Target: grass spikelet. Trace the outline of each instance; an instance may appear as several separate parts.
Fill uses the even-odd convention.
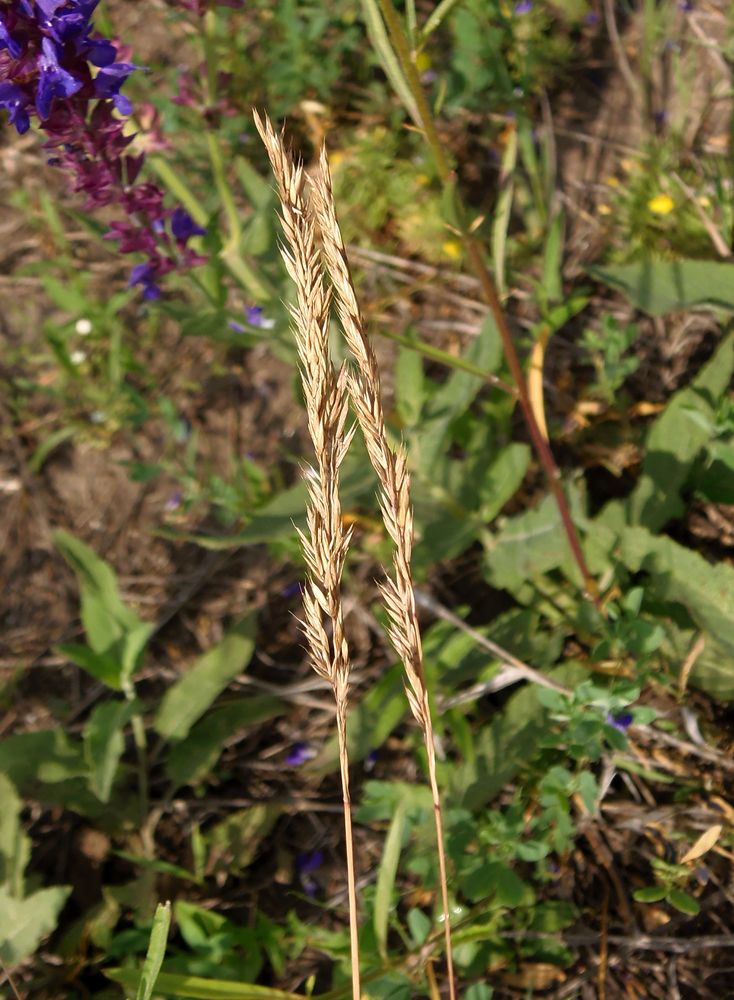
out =
[[[455,993],[446,867],[440,797],[437,783],[433,729],[423,663],[423,653],[414,597],[411,564],[413,540],[413,522],[406,454],[403,445],[391,448],[386,431],[377,360],[365,331],[349,268],[347,256],[337,217],[325,147],[321,153],[319,170],[312,183],[312,194],[323,245],[323,253],[331,280],[337,310],[345,338],[356,363],[356,371],[348,376],[349,390],[371,461],[380,482],[380,504],[385,526],[394,544],[393,572],[380,587],[390,619],[390,639],[403,662],[407,681],[406,692],[411,710],[422,731],[427,756],[429,777],[434,806],[450,998],[454,1000]]]
[[[332,685],[335,701],[344,810],[350,925],[353,999],[360,1000],[360,987],[356,891],[346,735],[346,721],[350,664],[340,589],[343,568],[351,537],[351,529],[344,529],[339,489],[339,470],[350,444],[354,428],[346,429],[348,410],[347,373],[344,367],[336,373],[328,349],[329,297],[315,240],[315,225],[305,193],[305,177],[302,165],[295,163],[267,117],[263,120],[255,113],[255,124],[267,150],[278,185],[285,245],[280,248],[288,271],[296,286],[297,298],[292,313],[310,434],[317,462],[308,481],[307,533],[298,531],[309,573],[304,594],[304,625],[311,663],[315,671]]]

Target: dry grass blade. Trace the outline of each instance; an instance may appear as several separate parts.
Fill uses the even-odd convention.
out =
[[[346,369],[335,372],[328,350],[329,298],[315,241],[315,225],[304,193],[305,179],[302,165],[295,164],[267,118],[263,121],[255,112],[255,124],[266,147],[279,188],[282,227],[285,239],[282,255],[297,292],[297,303],[292,309],[308,423],[317,463],[309,478],[308,533],[299,533],[309,573],[304,596],[304,626],[313,669],[332,684],[335,700],[344,806],[350,922],[353,998],[360,999],[357,910],[346,737],[347,690],[350,666],[340,591],[341,577],[352,531],[344,529],[339,490],[339,470],[351,442],[353,429],[346,430],[348,402]]]
[[[346,341],[356,361],[357,371],[349,377],[349,389],[371,461],[381,484],[380,504],[385,526],[394,544],[393,575],[387,577],[381,588],[391,624],[390,639],[403,662],[407,680],[406,691],[412,712],[422,730],[427,756],[436,827],[450,996],[454,1000],[455,995],[447,881],[440,798],[436,776],[434,737],[428,695],[423,666],[423,654],[413,589],[411,562],[413,539],[413,523],[406,453],[402,445],[393,450],[388,442],[383,411],[378,364],[372,347],[365,333],[336,212],[327,157],[325,149],[321,153],[320,169],[313,182],[313,198],[323,245],[323,253],[331,279],[338,313]]]

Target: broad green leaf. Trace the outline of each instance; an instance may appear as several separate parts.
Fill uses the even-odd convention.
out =
[[[452,421],[465,413],[484,384],[484,379],[462,370],[455,370],[433,395],[425,406],[422,416],[420,433],[411,440],[411,460],[429,482],[435,473],[434,466],[437,460],[444,456],[447,436]],[[485,318],[478,334],[467,346],[461,357],[485,372],[492,373],[498,368],[502,358],[501,340],[493,318],[489,313]]]
[[[476,902],[484,898],[493,898],[499,905],[513,908],[522,905],[527,905],[533,902],[533,893],[529,886],[525,883],[504,863],[483,858],[479,858],[474,866],[464,871],[461,878],[462,892],[470,902]]]
[[[626,528],[620,537],[619,557],[632,572],[647,572],[651,578],[650,586],[657,597],[682,604],[700,629],[712,636],[728,651],[729,656],[734,655],[734,569],[726,563],[711,564],[699,554],[664,536],[653,536],[645,528]]]
[[[569,545],[554,498],[548,493],[536,507],[504,521],[491,542],[487,544],[484,561],[486,578],[494,586],[516,592],[523,584],[569,562]],[[572,515],[577,522],[581,519],[578,493],[574,490],[568,491]]]
[[[157,979],[157,990],[161,995],[188,998],[192,1000],[304,1000],[304,996],[267,987],[192,976],[160,973]],[[112,980],[121,984],[128,989],[136,989],[140,981],[140,973],[126,968],[113,968],[105,970],[105,975]]]
[[[11,968],[34,953],[42,940],[50,934],[56,927],[58,916],[71,891],[71,887],[57,886],[40,890],[23,899],[14,898],[8,890],[7,886],[0,885],[0,959],[6,966]]]
[[[210,856],[214,861],[216,868],[230,875],[237,875],[251,864],[256,854],[262,839],[268,835],[283,810],[283,806],[272,803],[260,803],[252,807],[234,812],[207,832],[206,839],[210,846]]]
[[[493,988],[485,983],[475,983],[468,988],[464,993],[464,1000],[492,1000],[494,993]]]
[[[124,741],[123,730],[125,726],[140,707],[136,702],[122,701],[109,701],[95,707],[84,729],[84,742],[86,759],[89,767],[89,787],[101,802],[108,803],[121,756],[124,750]]]
[[[671,905],[680,912],[692,916],[696,916],[700,911],[700,906],[696,899],[689,894],[682,890],[674,888],[670,890],[666,898]]]
[[[92,549],[70,534],[58,529],[54,534],[54,540],[62,555],[74,571],[77,578],[81,594],[82,620],[90,647],[98,654],[117,659],[119,671],[116,684],[110,685],[119,689],[125,687],[137,667],[143,650],[153,628],[152,624],[143,622],[132,609],[122,601],[114,572],[108,564],[95,555]]]
[[[424,943],[432,929],[432,923],[428,916],[420,909],[414,907],[409,910],[406,920],[414,945],[420,946]]]
[[[61,643],[56,648],[60,653],[93,677],[112,689],[119,691],[122,687],[121,681],[120,658],[112,652],[97,653],[89,646],[77,643]]]
[[[239,155],[234,158],[234,166],[236,174],[249,203],[259,209],[273,208],[276,198],[274,188],[253,166],[244,156]]]
[[[165,955],[166,946],[171,922],[171,903],[158,904],[154,917],[149,944],[146,956],[141,972],[136,995],[136,1000],[151,1000]]]
[[[398,413],[404,426],[412,427],[418,424],[425,399],[425,381],[422,356],[416,351],[401,345],[398,350],[395,366],[395,382],[396,404]]]
[[[366,984],[364,996],[370,1000],[411,1000],[413,993],[411,980],[402,972],[389,972]]]
[[[23,894],[23,875],[30,856],[30,840],[24,832],[20,823],[20,813],[22,804],[14,786],[5,774],[0,773],[0,884],[4,885],[10,895],[16,898],[21,898]]]
[[[497,456],[488,466],[480,488],[480,493],[482,504],[482,519],[486,522],[491,522],[515,493],[521,484],[529,466],[531,452],[527,445],[520,443],[510,443],[501,450]]]
[[[104,804],[88,789],[89,769],[81,741],[70,741],[61,729],[16,734],[0,742],[0,772],[7,774],[23,798],[59,805],[96,820],[105,829],[118,829],[127,819],[134,799],[129,795],[115,796],[111,804]]]
[[[275,697],[262,695],[238,699],[230,704],[221,706],[193,725],[187,737],[172,747],[168,753],[165,766],[168,775],[176,787],[197,783],[210,773],[219,757],[224,743],[237,731],[282,714],[286,705]]]
[[[153,722],[157,732],[169,739],[182,740],[188,735],[193,725],[206,711],[237,674],[243,671],[251,659],[255,643],[256,615],[252,612],[230,630],[223,640],[201,657],[164,695]]]
[[[597,280],[620,290],[635,307],[651,315],[661,315],[674,310],[685,310],[694,308],[715,307],[727,310],[734,310],[734,264],[713,261],[687,260],[672,261],[646,259],[629,264],[609,266],[592,266],[587,268],[588,273]]]
[[[633,894],[633,898],[638,902],[647,903],[655,903],[661,901],[666,898],[667,892],[666,888],[659,885],[655,885],[636,890]]]
[[[396,665],[388,670],[368,691],[360,701],[350,709],[347,724],[347,739],[349,758],[352,764],[362,761],[372,750],[378,749],[409,711],[408,704],[403,688],[403,670],[401,665]],[[314,759],[304,766],[304,770],[324,773],[336,770],[339,765],[337,736],[333,736]]]
[[[718,401],[729,385],[734,367],[734,335],[729,335],[722,343],[713,358],[707,363],[691,385],[675,394],[653,426],[648,436],[642,474],[628,502],[628,517],[631,523],[641,525],[653,531],[660,529],[669,521],[682,515],[686,508],[680,495],[697,455],[710,439],[715,408]]]
[[[405,827],[406,811],[405,801],[401,800],[393,815],[385,842],[378,871],[374,903],[373,921],[380,955],[387,960],[387,940],[389,915]]]
[[[730,442],[715,441],[708,446],[705,466],[692,477],[691,485],[710,502],[720,504],[734,504],[734,443]]]

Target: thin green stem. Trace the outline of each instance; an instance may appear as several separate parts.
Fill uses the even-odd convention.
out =
[[[452,355],[447,352],[424,341],[378,329],[376,333],[400,345],[417,352],[428,358],[451,368],[473,375],[515,397],[518,395],[516,388],[498,377],[463,358]]]
[[[541,431],[533,409],[525,377],[493,279],[485,262],[480,246],[462,217],[459,221],[459,232],[468,258],[498,328],[508,366],[517,390],[517,396],[534,449],[543,468],[559,512],[568,543],[580,572],[586,592],[601,612],[602,608],[596,583],[589,570],[562,486],[560,474],[548,442]],[[419,125],[431,150],[440,179],[446,187],[454,180],[452,170],[440,138],[414,62],[411,56],[407,38],[392,0],[378,0],[391,41],[417,108],[420,119]]]

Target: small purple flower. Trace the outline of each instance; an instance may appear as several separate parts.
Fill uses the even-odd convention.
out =
[[[607,713],[605,721],[619,731],[625,734],[633,721],[633,714],[626,712],[611,713]]]
[[[372,749],[367,755],[364,760],[363,766],[365,771],[370,772],[374,769],[379,757],[378,751]]]
[[[286,757],[286,764],[293,767],[297,767],[301,766],[316,756],[316,752],[306,742],[297,742],[292,747]]]
[[[184,244],[193,236],[205,236],[207,230],[196,224],[187,211],[181,207],[177,207],[173,212],[171,218],[171,230],[175,238],[179,244]]]
[[[0,108],[4,108],[8,111],[10,123],[15,126],[18,134],[24,134],[30,127],[30,119],[28,111],[28,98],[21,88],[10,82],[0,82]]]
[[[264,329],[270,329],[275,325],[275,321],[265,316],[262,306],[248,306],[245,309],[246,322],[251,326]]]
[[[589,26],[594,26],[600,22],[600,16],[596,11],[591,11],[586,14],[583,19],[583,23]]]
[[[176,489],[171,495],[166,502],[164,508],[167,511],[172,512],[176,510],[181,506],[183,499],[183,495],[180,489]]]
[[[131,272],[127,287],[132,287],[136,285],[141,285],[143,292],[143,298],[150,300],[154,300],[159,298],[161,294],[161,290],[156,281],[155,265],[151,262],[147,261],[134,266]]]
[[[318,850],[311,853],[298,853],[296,860],[296,866],[300,879],[301,883],[306,894],[312,897],[316,895],[319,887],[318,882],[310,876],[321,867],[324,861],[324,853]]]
[[[121,88],[128,78],[138,67],[130,63],[117,63],[100,69],[94,79],[94,86],[96,97],[111,99],[119,113],[126,116],[132,113],[132,104],[126,96],[120,93]]]
[[[67,98],[78,92],[83,86],[82,82],[60,66],[56,46],[49,38],[42,38],[42,50],[43,54],[38,63],[40,71],[36,103],[38,114],[42,120],[48,118],[54,98]]]
[[[523,15],[531,12],[533,8],[533,4],[532,0],[520,0],[515,5],[513,9],[515,15]]]
[[[299,596],[302,592],[302,584],[298,581],[294,581],[282,589],[281,593],[284,598],[289,599]]]

